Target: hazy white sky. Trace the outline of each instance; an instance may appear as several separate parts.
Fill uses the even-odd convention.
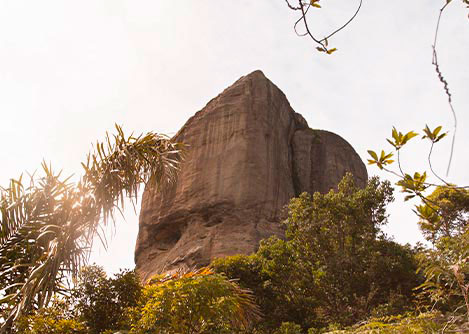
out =
[[[187,119],[238,78],[258,68],[286,93],[293,108],[304,116],[310,126],[336,132],[350,142],[363,159],[367,158],[366,150],[387,147],[386,140],[393,125],[402,131],[419,130],[427,123],[432,127],[440,124],[451,130],[452,122],[446,100],[431,64],[431,44],[438,11],[444,0],[391,1],[365,0],[362,11],[353,24],[330,42],[340,50],[331,57],[316,53],[310,40],[297,38],[292,29],[295,17],[287,8],[283,0],[256,1],[248,0],[226,1],[204,0],[191,1],[115,0],[50,1],[0,0],[0,131],[1,147],[0,184],[7,185],[8,179],[26,171],[37,170],[43,158],[68,174],[80,174],[80,165],[93,141],[103,138],[105,131],[112,130],[114,123],[122,124],[127,131],[143,132],[152,131],[174,134]],[[455,1],[448,9],[442,22],[439,60],[452,90],[459,123],[455,155],[449,180],[456,183],[469,185],[468,165],[469,121],[469,28],[468,11],[460,1]],[[130,208],[126,212],[126,222],[120,221],[107,253],[96,248],[91,258],[112,272],[122,267],[133,267],[133,254],[138,222],[138,216]],[[310,26],[322,37],[352,14],[358,2],[350,0],[322,0],[323,9],[315,11]],[[421,239],[410,203],[404,205],[398,193],[397,200],[390,208],[391,222],[386,231],[398,241],[414,243]],[[404,167],[411,171],[425,169],[427,143],[416,140],[404,154]],[[443,175],[448,156],[449,139],[435,150],[435,166]],[[377,168],[369,167],[369,175],[379,174]]]

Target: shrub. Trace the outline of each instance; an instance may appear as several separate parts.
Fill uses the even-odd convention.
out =
[[[234,282],[229,280],[223,275],[214,273],[207,269],[203,269],[195,273],[191,272],[183,275],[168,278],[162,277],[156,277],[149,286],[145,286],[143,300],[140,307],[134,309],[133,316],[132,334],[175,334],[208,333],[213,334],[229,333],[249,327],[251,323],[259,318],[259,311],[249,290],[242,289]]]
[[[16,333],[21,334],[88,334],[86,325],[72,316],[65,301],[55,300],[50,307],[40,309],[35,313],[31,315],[22,317],[17,323]]]

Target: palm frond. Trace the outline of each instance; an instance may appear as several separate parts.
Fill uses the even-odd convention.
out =
[[[121,127],[116,125],[117,134],[111,136],[107,133],[104,143],[97,143],[83,164],[84,174],[77,183],[70,182],[70,178],[62,179],[61,173],[55,173],[50,165],[42,164],[44,176],[38,179],[32,176],[28,188],[23,187],[22,180],[12,180],[9,187],[0,189],[0,282],[6,282],[0,289],[2,308],[9,311],[0,328],[0,333],[5,333],[19,316],[31,311],[35,307],[41,307],[48,304],[52,296],[59,290],[60,283],[69,273],[75,278],[81,266],[86,263],[86,256],[101,225],[114,220],[114,211],[123,205],[125,197],[130,197],[135,203],[140,186],[150,182],[161,188],[175,180],[182,155],[182,144],[172,142],[168,137],[152,133],[135,137],[131,135],[126,137]]]

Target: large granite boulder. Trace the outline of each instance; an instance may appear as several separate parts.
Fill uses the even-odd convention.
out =
[[[241,78],[188,120],[175,136],[175,140],[188,144],[187,154],[177,181],[172,188],[162,193],[147,186],[143,195],[135,256],[136,268],[142,279],[146,280],[155,274],[206,265],[214,258],[236,254],[249,254],[256,250],[260,240],[274,234],[279,235],[283,233],[279,222],[285,215],[285,206],[291,198],[303,192],[326,192],[337,185],[346,172],[352,171],[359,185],[364,185],[367,179],[367,172],[365,166],[355,151],[344,139],[330,132],[310,129],[304,118],[292,109],[285,95],[259,70]]]

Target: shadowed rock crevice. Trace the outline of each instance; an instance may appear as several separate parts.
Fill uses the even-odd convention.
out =
[[[326,192],[335,187],[348,170],[353,173],[359,185],[364,185],[367,178],[366,168],[353,148],[342,138],[330,132],[310,129],[307,123],[301,115],[294,112],[284,94],[260,71],[256,71],[240,79],[214,99],[187,121],[173,139],[189,144],[186,159],[183,163],[177,183],[163,194],[147,187],[143,195],[135,257],[137,271],[144,281],[157,273],[205,265],[217,257],[242,253],[247,254],[255,251],[260,240],[274,234],[281,236],[283,232],[279,222],[285,215],[284,207],[290,199],[304,191],[311,193],[315,191]]]

